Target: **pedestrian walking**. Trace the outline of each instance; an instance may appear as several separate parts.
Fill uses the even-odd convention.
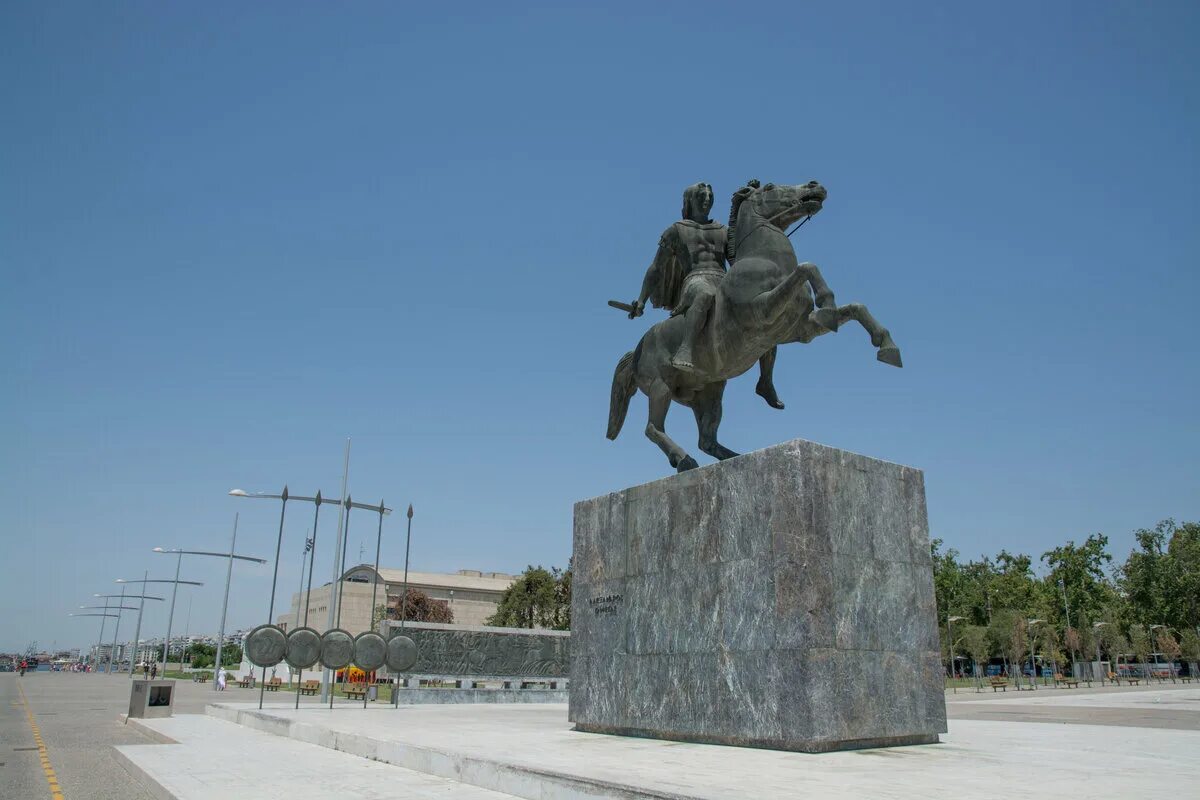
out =
[[[151,680],[155,680],[157,677],[157,673],[158,669],[157,666],[157,661],[151,665],[150,676]]]
[[[217,681],[218,690],[223,691],[226,689],[227,677],[227,673],[224,667],[222,666],[218,668]]]
[[[143,680],[148,679],[149,675],[149,665],[144,661],[142,666],[143,674]]]

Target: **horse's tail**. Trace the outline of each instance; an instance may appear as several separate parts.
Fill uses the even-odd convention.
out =
[[[612,384],[607,434],[608,439],[615,440],[619,434],[623,426],[632,396],[636,391],[636,378],[634,366],[636,351],[630,351],[621,357],[616,367]]]

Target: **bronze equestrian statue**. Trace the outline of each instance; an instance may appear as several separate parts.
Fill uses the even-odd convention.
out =
[[[614,440],[621,431],[632,395],[639,389],[649,398],[649,420],[645,431],[679,472],[698,467],[697,462],[665,433],[665,419],[672,400],[692,409],[697,419],[700,450],[722,461],[738,454],[717,442],[725,383],[762,362],[758,392],[773,406],[780,407],[770,377],[777,344],[809,341],[855,319],[869,334],[880,361],[901,368],[901,355],[890,335],[860,303],[837,306],[816,265],[798,262],[790,240],[784,232],[789,226],[819,212],[828,193],[816,180],[802,185],[761,185],[753,180],[733,195],[728,231],[706,219],[711,205],[711,187],[701,183],[685,192],[684,218],[693,225],[675,223],[662,237],[659,254],[648,271],[640,297],[632,306],[610,303],[629,310],[631,317],[640,315],[647,299],[660,306],[673,308],[671,317],[650,327],[635,349],[620,358],[613,378],[607,436]],[[725,233],[728,271],[716,253],[716,240]]]
[[[657,308],[666,308],[672,316],[685,315],[684,339],[670,361],[673,366],[686,372],[693,372],[692,347],[707,323],[717,289],[725,274],[728,245],[727,227],[707,217],[713,205],[713,192],[710,184],[698,183],[684,189],[682,218],[663,232],[654,258],[646,272],[639,297],[628,307],[630,320],[642,316],[647,299]],[[771,348],[760,360],[760,377],[755,391],[773,408],[784,409],[773,383],[773,371],[777,349]],[[820,278],[819,273],[814,271],[813,288],[818,308],[813,314],[819,323],[836,326],[836,306],[832,293]],[[622,304],[612,303],[618,307],[627,307]]]

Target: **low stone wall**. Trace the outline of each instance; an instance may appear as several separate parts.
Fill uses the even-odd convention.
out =
[[[500,680],[519,679],[529,681],[567,678],[570,666],[570,632],[539,629],[525,629],[409,622],[385,621],[384,637],[388,638],[402,630],[417,646],[417,661],[404,676],[427,676]]]

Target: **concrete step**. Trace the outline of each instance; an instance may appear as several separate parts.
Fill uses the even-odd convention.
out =
[[[211,800],[216,797],[292,800],[326,800],[340,796],[366,800],[403,797],[418,800],[512,800],[512,796],[424,773],[265,733],[205,715],[188,714],[162,719],[130,720],[128,724],[141,730],[160,744],[118,746],[114,748],[126,769],[156,798],[163,800]]]

